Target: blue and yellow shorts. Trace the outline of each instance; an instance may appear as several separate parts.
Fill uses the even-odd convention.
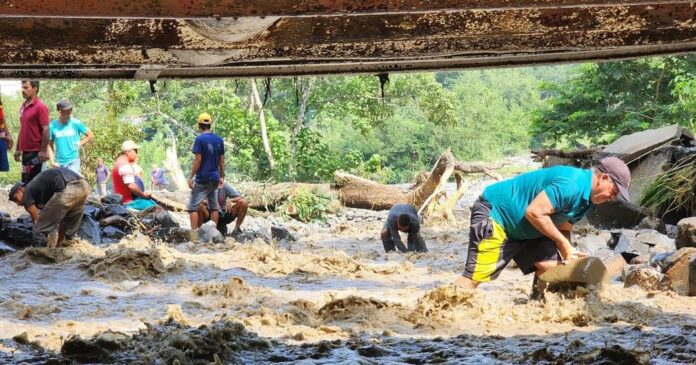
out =
[[[463,276],[477,282],[486,282],[495,279],[511,260],[514,260],[525,275],[536,271],[535,263],[543,261],[560,261],[560,256],[554,242],[546,237],[528,240],[514,240],[507,237],[503,227],[490,217],[491,205],[480,196],[471,208],[471,214],[468,255],[465,270]]]

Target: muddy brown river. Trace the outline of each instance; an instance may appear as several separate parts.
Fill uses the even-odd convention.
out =
[[[101,247],[78,241],[62,249],[34,248],[0,257],[0,363],[54,364],[85,363],[187,364],[297,363],[302,364],[508,364],[512,363],[647,364],[696,363],[696,298],[683,297],[670,292],[646,292],[638,288],[625,289],[617,282],[602,290],[581,288],[568,293],[548,293],[543,301],[529,301],[532,276],[522,276],[515,267],[506,269],[499,279],[472,292],[448,285],[463,271],[466,255],[467,226],[465,216],[458,227],[424,226],[423,233],[430,250],[427,254],[384,253],[377,235],[387,214],[348,209],[328,226],[301,223],[276,217],[299,237],[299,241],[268,244],[258,241],[241,244],[230,238],[223,244],[195,244],[166,245],[135,235],[117,244]],[[248,227],[270,225],[268,218],[249,217]]]

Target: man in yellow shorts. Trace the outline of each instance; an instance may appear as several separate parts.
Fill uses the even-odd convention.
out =
[[[556,166],[523,174],[487,187],[472,207],[471,212],[468,255],[465,271],[454,283],[467,288],[476,288],[480,283],[494,280],[510,261],[514,260],[525,275],[534,272],[537,276],[564,261],[586,256],[570,244],[570,233],[574,224],[578,221],[596,204],[601,204],[614,199],[620,194],[624,199],[629,200],[628,188],[630,181],[630,171],[624,162],[614,156],[601,159],[595,169],[584,169],[567,166]]]

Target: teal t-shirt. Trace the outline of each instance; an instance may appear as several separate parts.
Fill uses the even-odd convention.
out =
[[[557,225],[565,222],[576,223],[588,212],[592,205],[590,198],[592,175],[592,171],[568,166],[556,166],[523,174],[513,178],[496,183],[487,187],[481,196],[490,203],[492,207],[490,215],[493,220],[502,226],[508,237],[520,240],[538,238],[543,236],[525,217],[525,213],[528,206],[537,195],[545,191],[555,211],[551,216],[552,221]]]
[[[79,120],[71,117],[66,124],[62,124],[57,120],[53,120],[49,126],[49,130],[50,140],[54,141],[55,151],[55,158],[57,163],[63,165],[75,160],[79,158],[79,148],[78,148],[81,136],[87,134],[88,128]]]

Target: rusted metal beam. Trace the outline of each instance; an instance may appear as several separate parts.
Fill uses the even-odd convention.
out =
[[[278,77],[326,74],[372,74],[382,72],[407,72],[519,66],[553,64],[594,60],[600,61],[611,60],[621,60],[665,54],[684,54],[696,51],[696,42],[687,43],[631,47],[586,51],[553,52],[533,54],[475,55],[442,59],[410,60],[392,60],[336,62],[315,63],[310,60],[297,60],[293,63],[285,63],[277,62],[272,64],[254,63],[213,67],[191,67],[171,66],[161,69],[158,79],[203,78],[244,78],[274,76]],[[139,66],[135,65],[118,65],[118,66],[95,68],[75,66],[67,67],[23,66],[0,68],[0,78],[100,79],[134,79]]]
[[[375,13],[359,15],[324,15],[320,16],[204,19],[138,19],[0,17],[0,75],[42,74],[49,77],[132,77],[144,65],[165,66],[157,77],[206,77],[268,75],[295,75],[315,73],[341,73],[475,67],[620,58],[668,53],[693,51],[696,40],[696,8],[692,2],[652,2],[635,4],[591,5],[546,7],[534,9],[509,7],[496,9],[406,13]],[[324,6],[339,4],[334,1],[318,1]]]
[[[539,8],[554,8],[570,6],[613,6],[621,4],[669,3],[669,0],[214,0],[166,0],[144,1],[122,0],[38,0],[34,1],[0,0],[0,14],[7,16],[70,17],[135,18],[180,18],[294,16],[340,14],[394,13],[476,9]]]
[[[521,46],[520,50],[538,49],[542,50],[561,45],[554,37],[566,43],[570,35],[579,39],[566,44],[573,47],[587,47],[629,45],[640,40],[642,34],[660,34],[644,41],[664,42],[683,41],[696,27],[696,9],[689,2],[646,6],[586,7],[575,8],[465,11],[441,13],[350,16],[334,16],[272,19],[263,27],[236,41],[226,41],[225,33],[235,34],[241,31],[234,19],[189,21],[165,19],[81,19],[0,18],[0,48],[7,51],[64,49],[68,52],[86,50],[90,55],[95,50],[134,49],[143,50],[143,62],[148,59],[147,50],[158,49],[164,51],[175,50],[223,51],[273,48],[277,50],[273,57],[292,56],[296,53],[306,54],[316,50],[315,57],[322,57],[322,52],[331,52],[324,47],[349,49],[351,44],[372,43],[376,55],[383,47],[372,42],[392,42],[385,51],[389,53],[408,52],[413,43],[420,41],[439,42],[444,39],[458,43],[442,51],[453,52],[476,52],[495,51],[501,47],[494,45],[516,37],[532,37]],[[357,46],[354,57],[366,57]],[[399,43],[409,46],[398,50]],[[630,39],[610,37],[616,34]],[[531,43],[534,36],[539,44]]]

